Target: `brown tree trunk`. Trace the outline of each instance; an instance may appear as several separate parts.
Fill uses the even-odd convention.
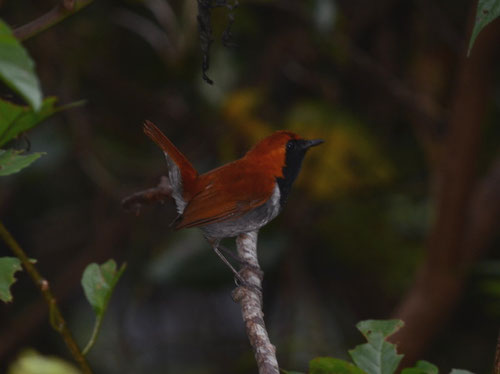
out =
[[[477,156],[481,138],[481,126],[490,97],[494,63],[494,53],[500,41],[500,23],[496,22],[484,29],[477,40],[469,58],[463,57],[457,78],[457,85],[451,104],[444,150],[439,166],[436,171],[437,191],[436,201],[437,211],[436,221],[429,237],[426,257],[416,277],[415,283],[395,311],[395,316],[405,321],[406,327],[393,336],[392,340],[398,343],[400,352],[405,353],[405,364],[411,363],[421,356],[425,348],[451,314],[461,295],[466,273],[472,262],[488,243],[494,232],[495,222],[498,217],[498,203],[488,205],[488,201],[481,197],[481,192],[488,191],[490,187],[479,185],[475,194]],[[485,178],[490,183],[495,183],[498,189],[498,178]],[[475,15],[476,6],[472,8]]]

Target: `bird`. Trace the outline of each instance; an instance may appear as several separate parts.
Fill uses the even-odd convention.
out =
[[[178,216],[173,225],[175,230],[196,227],[200,228],[215,252],[233,272],[238,280],[242,281],[238,273],[220,251],[220,241],[225,238],[232,238],[244,233],[258,230],[276,217],[283,209],[289,196],[292,185],[299,173],[306,152],[311,148],[325,142],[321,139],[307,140],[292,132],[284,130],[277,131],[257,143],[241,158],[202,174],[199,174],[189,161],[156,125],[146,119],[143,125],[143,132],[161,148],[165,156],[172,191],[171,195],[175,203]]]

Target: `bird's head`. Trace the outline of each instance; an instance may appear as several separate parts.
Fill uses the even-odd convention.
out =
[[[278,131],[258,143],[246,153],[246,158],[250,159],[273,174],[276,178],[281,192],[282,206],[285,202],[292,185],[299,173],[303,159],[309,148],[316,146],[324,142],[322,139],[308,140],[302,138],[296,134],[288,131]]]
[[[261,141],[248,151],[246,157],[254,159],[254,160],[259,159],[275,164],[281,168],[287,165],[295,164],[298,162],[299,166],[308,149],[324,142],[320,139],[312,140],[307,140],[292,132],[282,130],[274,133]]]

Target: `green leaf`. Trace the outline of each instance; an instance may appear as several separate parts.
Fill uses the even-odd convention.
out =
[[[467,54],[469,55],[476,39],[478,35],[482,30],[486,26],[498,17],[500,16],[500,0],[479,0],[478,5],[474,27],[472,31],[471,37]]]
[[[431,363],[424,360],[421,360],[416,363],[415,367],[410,368],[406,368],[402,370],[401,374],[438,374],[438,370],[437,366],[436,366]]]
[[[9,27],[0,19],[0,78],[5,84],[24,98],[36,112],[41,108],[42,98],[42,94],[39,82],[34,69],[34,63],[22,45],[13,35]]]
[[[356,326],[367,339],[368,341],[371,333],[377,332],[381,334],[385,339],[397,331],[404,326],[404,322],[400,320],[396,319],[391,320],[367,320],[359,322]]]
[[[305,373],[294,371],[289,371],[282,369],[280,369],[280,372],[283,374],[305,374]]]
[[[116,264],[114,260],[110,259],[105,263],[101,265],[94,263],[89,264],[84,271],[82,278],[82,285],[87,299],[92,306],[96,315],[96,321],[90,338],[82,352],[85,356],[96,342],[107,307],[109,300],[118,281],[125,269],[126,264],[122,264],[119,270],[116,269]]]
[[[369,342],[358,346],[349,352],[355,364],[364,371],[369,374],[393,374],[397,368],[403,356],[397,354],[395,345],[384,340],[403,326],[403,322],[399,320],[391,320],[383,321],[369,320],[358,323],[357,327]]]
[[[9,289],[16,280],[14,276],[15,272],[22,270],[19,259],[15,257],[0,257],[0,300],[1,300],[7,303],[12,301],[12,295]]]
[[[467,370],[461,369],[452,369],[450,374],[475,374]]]
[[[81,372],[71,364],[58,357],[52,356],[44,356],[33,350],[27,350],[22,352],[18,359],[9,367],[7,374],[80,374]]]
[[[44,154],[40,152],[36,153],[32,153],[27,155],[22,155],[23,151],[15,150],[11,149],[7,150],[0,150],[0,176],[4,176],[12,174],[18,172],[22,169],[28,166],[33,162]]]
[[[117,270],[115,261],[112,259],[101,265],[94,263],[89,264],[84,271],[81,282],[87,299],[93,308],[97,316],[102,316],[106,310],[109,299],[117,282],[125,269],[125,264],[122,265],[119,270]]]
[[[310,361],[309,374],[365,374],[365,372],[351,363],[340,359],[328,357],[318,357]]]
[[[41,108],[37,113],[30,107],[17,105],[7,101],[0,100],[0,147],[15,137],[20,133],[28,130],[52,115],[66,108],[67,107],[56,107],[57,98],[53,97],[49,97],[44,100]]]

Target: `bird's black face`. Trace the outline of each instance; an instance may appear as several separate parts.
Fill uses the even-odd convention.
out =
[[[283,168],[283,178],[277,178],[277,181],[280,192],[280,204],[282,208],[285,205],[293,183],[297,177],[300,170],[303,159],[306,153],[309,148],[323,143],[323,140],[315,140],[293,139],[288,141],[286,145],[285,164]]]

